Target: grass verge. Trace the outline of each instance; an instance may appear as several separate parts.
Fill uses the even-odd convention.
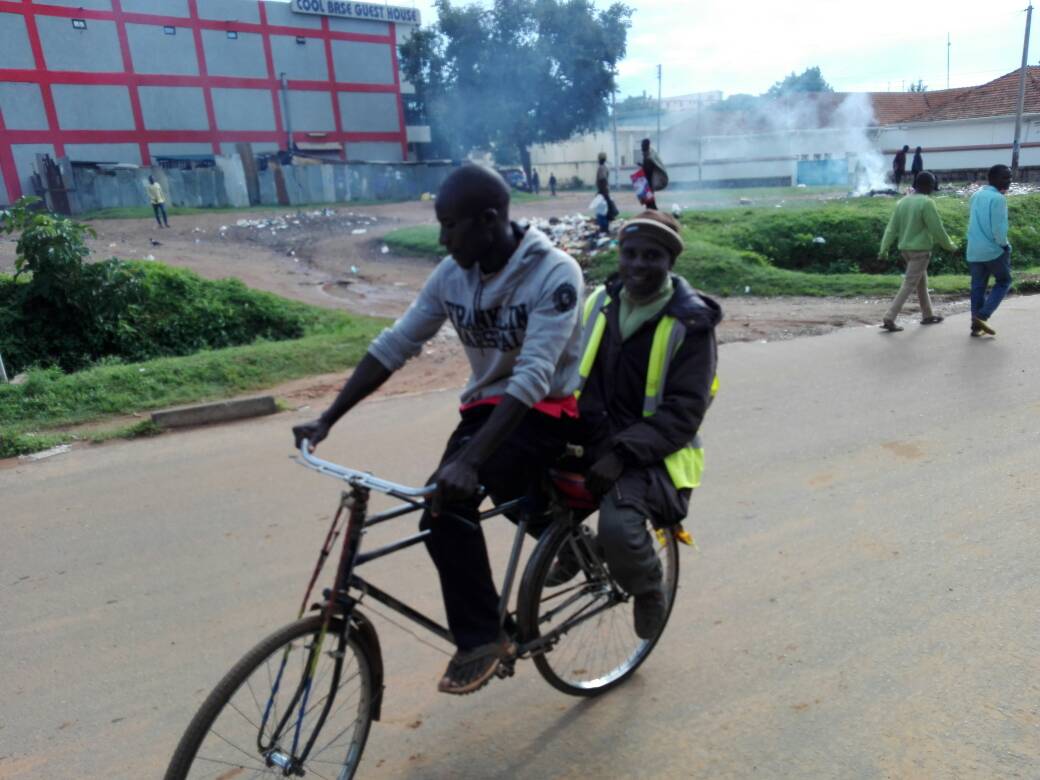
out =
[[[79,436],[55,430],[116,415],[147,411],[174,405],[227,398],[300,377],[346,369],[362,357],[370,341],[384,324],[377,319],[344,316],[340,328],[288,341],[268,342],[130,364],[104,365],[70,374],[54,369],[29,370],[24,385],[0,385],[0,458],[42,450],[77,438],[98,441],[130,435],[137,436],[153,432],[143,423],[126,428]]]

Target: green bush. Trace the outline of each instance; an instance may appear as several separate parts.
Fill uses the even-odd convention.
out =
[[[682,221],[696,236],[721,245],[757,253],[778,268],[827,275],[853,273],[884,274],[901,273],[904,265],[895,247],[879,261],[877,253],[886,226],[896,204],[895,199],[858,199],[842,202],[805,205],[777,210],[741,208],[707,212],[687,212]],[[1010,240],[1014,247],[1015,263],[1021,266],[1033,266],[1040,262],[1040,231],[1035,227],[1040,221],[1040,195],[1009,198]],[[957,252],[935,251],[929,270],[935,274],[963,274],[967,270],[964,249],[968,217],[968,203],[964,198],[937,196],[935,202],[947,232],[958,247]]]
[[[149,262],[125,262],[114,259],[92,264],[83,261],[88,251],[83,239],[90,229],[65,219],[30,211],[30,203],[24,201],[0,218],[0,228],[9,233],[20,231],[16,278],[0,277],[0,351],[12,373],[33,365],[57,366],[67,371],[79,370],[109,356],[130,362],[252,343],[257,340],[285,340],[328,329],[341,322],[343,317],[315,313],[313,308],[249,289],[238,280],[207,281],[192,272]]]

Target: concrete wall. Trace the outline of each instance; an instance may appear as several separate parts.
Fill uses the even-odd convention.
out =
[[[162,26],[153,25],[127,24],[126,27],[133,65],[135,72],[146,74],[182,75],[198,76],[199,72],[194,38],[190,29],[184,28],[175,28],[176,32],[173,36],[165,34]]]
[[[47,119],[39,86],[35,84],[19,83],[0,83],[0,110],[4,116],[5,125],[8,130],[47,130]]]
[[[163,130],[206,130],[208,126],[203,89],[195,87],[179,87],[150,86],[139,88],[139,96],[145,128]]]
[[[217,76],[263,78],[267,77],[267,70],[262,37],[257,34],[240,32],[235,39],[228,38],[226,31],[212,30],[203,30],[201,34],[209,75]]]
[[[162,185],[170,204],[176,206],[207,207],[249,206],[245,177],[240,158],[236,155],[217,157],[216,167],[186,171],[150,168],[99,170],[93,167],[75,166],[69,194],[74,214],[105,208],[146,206],[148,202],[145,186],[149,175],[154,175]],[[390,165],[351,163],[333,163],[272,167],[259,173],[261,204],[278,206],[276,176],[282,176],[290,205],[345,202],[353,200],[418,198],[423,192],[436,192],[443,180],[455,168],[445,164],[422,164]]]
[[[328,92],[320,91],[309,91],[289,90],[288,95],[291,118],[293,129],[304,128],[310,131],[335,131],[336,127],[332,97]]]
[[[384,132],[391,131],[397,127],[399,122],[397,96],[393,93],[373,93],[339,92],[339,103],[342,124],[345,131],[352,132]]]
[[[21,69],[34,69],[34,60],[23,16],[10,13],[0,13],[0,68]]]
[[[797,182],[799,161],[845,160],[853,167],[859,144],[849,142],[847,130],[807,130],[749,135],[705,136],[699,140],[681,127],[662,133],[661,155],[668,168],[673,187],[711,182],[716,184]],[[983,170],[996,163],[1009,164],[1014,121],[1010,116],[983,119],[898,125],[867,129],[858,134],[864,150],[870,148],[883,156],[885,171],[890,167],[892,154],[904,144],[923,147],[926,169],[965,176],[974,170]],[[608,131],[581,136],[562,143],[532,147],[532,163],[544,184],[552,172],[562,182],[576,175],[587,185],[594,181],[597,152],[604,151],[613,159],[613,135]],[[619,129],[618,150],[622,171],[620,187],[628,188],[627,174],[634,170],[633,154],[646,130],[626,131]],[[1022,144],[1040,143],[1040,116],[1027,116],[1023,125]],[[1040,165],[1040,147],[1025,147],[1021,151],[1020,162],[1023,167]]]
[[[135,125],[128,89],[123,86],[93,85],[67,85],[59,84],[51,87],[60,126],[66,130],[133,130]]]
[[[87,29],[81,30],[73,28],[70,18],[38,16],[36,20],[45,59],[48,69],[87,72],[110,72],[121,71],[123,67],[115,22],[87,19]]]
[[[212,89],[213,101],[217,125],[223,130],[275,130],[276,126],[271,92],[251,89]]]

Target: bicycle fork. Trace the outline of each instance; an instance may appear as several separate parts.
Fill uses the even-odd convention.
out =
[[[264,735],[292,648],[288,646],[284,651],[258,731],[257,746],[268,767],[280,767],[284,776],[304,776],[303,767],[330,712],[339,686],[349,633],[352,604],[348,602],[343,613],[343,627],[339,633],[329,690],[320,713],[302,751],[298,750],[317,665],[336,604],[335,595],[344,590],[350,581],[364,528],[370,491],[365,487],[352,483],[350,492],[344,492],[315,573],[303,602],[305,606],[314,583],[328,555],[330,540],[334,540],[339,518],[344,510],[348,511],[346,534],[334,584],[333,597],[328,599],[322,607],[322,627],[308,649],[306,670],[277,726],[265,744]],[[292,748],[288,754],[279,746],[295,711],[296,719],[292,726]]]

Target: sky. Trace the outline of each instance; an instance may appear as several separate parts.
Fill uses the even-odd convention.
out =
[[[629,0],[633,11],[627,56],[619,65],[619,96],[657,92],[656,65],[662,64],[664,97],[719,89],[727,95],[738,93],[760,94],[788,74],[819,65],[825,78],[836,91],[903,91],[920,78],[931,91],[947,87],[947,32],[951,38],[949,84],[953,87],[979,85],[1020,67],[1028,0],[916,0],[873,0],[854,4],[840,0],[794,0],[786,3],[755,0]],[[419,7],[425,26],[436,22],[436,14],[429,0],[388,0],[392,4]],[[1039,17],[1032,22],[1029,63],[1040,64]],[[600,8],[609,3],[595,0]]]

